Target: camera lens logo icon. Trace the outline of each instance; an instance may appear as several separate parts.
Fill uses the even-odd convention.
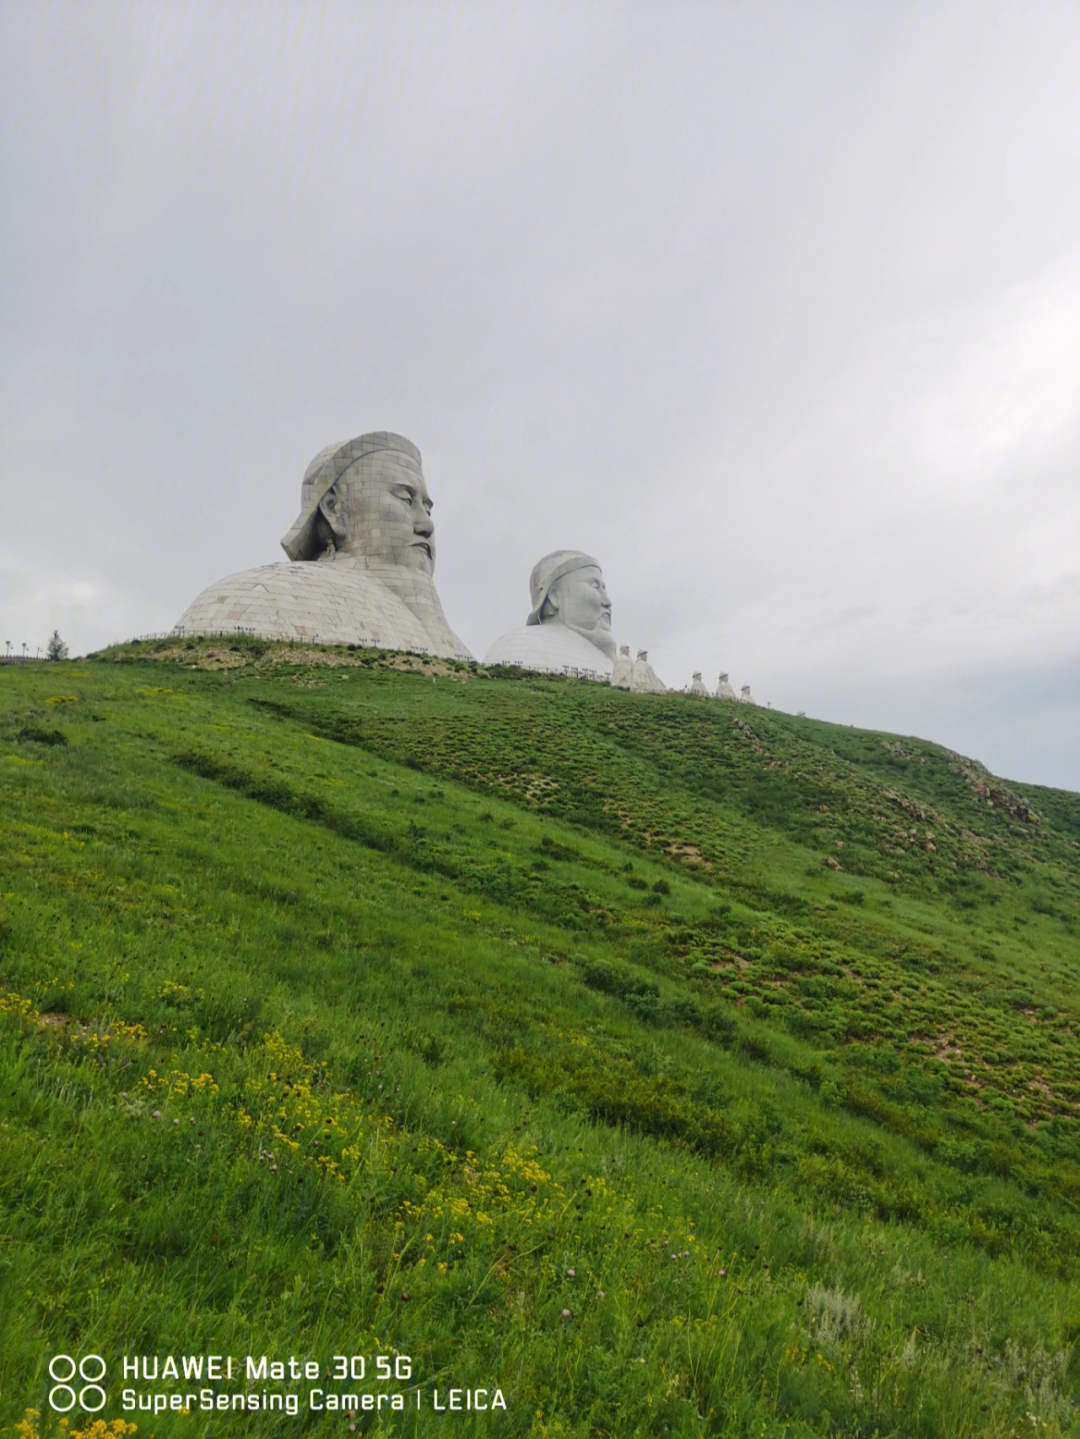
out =
[[[77,1362],[70,1355],[58,1354],[49,1363],[49,1374],[55,1383],[49,1394],[49,1405],[55,1412],[68,1413],[78,1404],[85,1413],[97,1413],[105,1406],[108,1396],[99,1381],[105,1377],[107,1365],[100,1355],[87,1355]]]

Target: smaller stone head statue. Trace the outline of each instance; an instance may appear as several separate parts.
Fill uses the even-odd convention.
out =
[[[301,514],[281,543],[291,561],[333,559],[338,553],[364,562],[369,568],[391,567],[418,570],[430,576],[434,570],[435,551],[431,501],[423,475],[419,449],[404,437],[388,432],[376,432],[324,448],[309,465],[302,482]]]
[[[598,648],[611,659],[615,658],[616,646],[611,630],[611,603],[606,590],[599,562],[590,555],[575,550],[558,550],[545,556],[534,566],[530,578],[531,611],[526,622],[527,626],[559,624],[578,634]]]

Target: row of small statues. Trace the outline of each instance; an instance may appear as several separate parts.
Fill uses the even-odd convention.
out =
[[[716,690],[711,692],[706,688],[700,671],[694,671],[691,684],[682,692],[708,698],[752,704],[756,704],[749,685],[741,686],[741,692],[737,695],[729,680],[729,675],[725,672],[720,673]]]
[[[630,646],[621,644],[609,681],[613,687],[637,693],[671,693],[658,677],[648,659],[648,651],[639,648],[635,661],[630,659]],[[741,694],[737,696],[726,672],[720,673],[717,688],[711,693],[705,685],[700,671],[694,671],[690,685],[684,688],[681,693],[707,698],[755,704],[749,685],[742,686]]]
[[[313,460],[303,476],[299,517],[281,542],[289,560],[232,574],[206,588],[185,611],[176,628],[185,634],[219,634],[241,629],[261,637],[340,644],[365,644],[468,661],[473,656],[448,623],[434,585],[435,537],[431,502],[417,447],[403,437],[383,430],[325,447]],[[524,624],[493,641],[482,662],[591,679],[640,693],[669,693],[642,649],[631,662],[629,646],[616,647],[611,622],[612,608],[598,559],[582,551],[563,548],[545,555],[533,567],[529,578],[530,608]],[[714,697],[753,703],[748,685],[738,697],[723,673]],[[685,694],[708,695],[699,671]]]

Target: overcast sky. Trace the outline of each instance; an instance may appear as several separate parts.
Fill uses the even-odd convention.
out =
[[[975,756],[1006,777],[1080,788],[1080,5],[695,3],[322,4],[40,3],[0,3],[0,639],[37,648],[57,626],[76,652],[173,624],[198,590],[228,572],[280,559],[306,464],[324,444],[374,429],[395,429],[419,444],[436,507],[438,588],[450,621],[477,655],[528,613],[528,570],[547,549],[576,546],[601,557],[620,641],[645,648],[668,685],[724,671],[778,708],[929,737]]]

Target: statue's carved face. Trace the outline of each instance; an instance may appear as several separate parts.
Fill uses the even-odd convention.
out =
[[[571,571],[557,579],[548,594],[540,623],[558,622],[581,635],[610,656],[615,657],[616,647],[611,632],[611,602],[607,593],[600,567],[589,565]]]
[[[420,570],[432,575],[435,561],[434,526],[431,517],[432,504],[421,469],[409,456],[388,449],[364,456],[347,470],[320,501],[321,517],[332,533],[337,552],[384,564]]]

